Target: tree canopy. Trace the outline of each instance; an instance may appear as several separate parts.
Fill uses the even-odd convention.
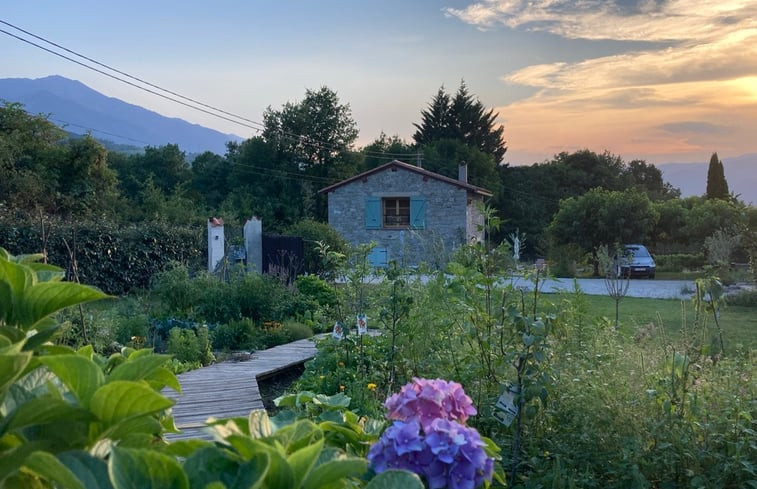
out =
[[[423,146],[436,141],[448,139],[456,140],[491,156],[496,164],[502,163],[507,148],[503,137],[504,127],[495,123],[498,116],[493,109],[486,109],[482,103],[469,92],[463,80],[455,95],[451,97],[442,86],[429,104],[427,109],[421,112],[421,122],[412,124],[417,129],[412,138],[416,143]]]
[[[598,251],[601,246],[612,247],[617,244],[644,242],[656,223],[658,215],[647,196],[632,189],[621,191],[612,191],[600,188],[595,188],[578,197],[571,197],[560,202],[560,207],[548,228],[549,236],[558,244],[577,244],[584,252],[592,254],[594,268],[594,274],[598,275]]]
[[[0,108],[0,202],[14,209],[35,213],[39,211],[66,216],[81,216],[112,211],[116,194],[116,176],[107,164],[107,150],[90,135],[73,139],[42,115],[29,115],[19,103],[4,103]]]
[[[661,171],[654,166],[641,160],[634,160],[627,164],[621,157],[608,152],[598,153],[585,149],[570,153],[564,152],[556,155],[551,160],[529,166],[516,166],[500,167],[501,191],[495,195],[494,204],[504,221],[497,238],[501,239],[516,230],[526,233],[530,238],[524,251],[526,256],[544,256],[549,251],[549,244],[545,236],[545,230],[559,209],[561,199],[580,196],[595,187],[611,191],[621,191],[629,189],[645,194],[652,202],[675,198],[681,193],[663,180]]]
[[[353,119],[349,104],[342,104],[336,92],[325,86],[317,90],[306,90],[305,97],[301,102],[295,103],[287,102],[279,111],[269,107],[264,114],[264,126],[263,137],[267,141],[274,144],[277,150],[276,164],[302,173],[304,182],[303,191],[304,205],[307,217],[312,217],[323,220],[326,216],[326,199],[316,191],[321,187],[352,175],[358,167],[358,156],[351,151],[358,135],[357,125]]]

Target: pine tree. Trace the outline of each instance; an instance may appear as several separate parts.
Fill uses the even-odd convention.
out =
[[[503,127],[496,125],[497,114],[491,109],[487,110],[481,102],[468,92],[466,85],[463,81],[454,97],[446,93],[443,86],[439,90],[427,108],[421,112],[421,124],[414,124],[417,130],[413,137],[414,141],[421,146],[444,139],[458,140],[466,145],[492,156],[495,162],[501,162],[507,149],[503,140]]]
[[[414,141],[420,145],[427,144],[442,139],[450,139],[454,138],[451,128],[452,124],[451,115],[451,104],[450,97],[445,91],[443,85],[429,104],[428,109],[421,112],[422,122],[419,124],[414,124],[417,130],[413,136]]]
[[[713,153],[709,165],[707,177],[706,196],[707,199],[716,199],[727,200],[730,198],[730,194],[727,182],[724,173],[724,168],[722,163],[719,159],[717,153]]]

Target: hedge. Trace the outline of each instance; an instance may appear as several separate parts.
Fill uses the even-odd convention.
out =
[[[164,269],[171,261],[177,261],[188,265],[191,270],[201,268],[207,255],[207,244],[204,228],[192,228],[172,225],[165,223],[141,223],[137,225],[118,226],[111,223],[46,221],[46,231],[47,236],[46,250],[49,262],[63,265],[66,269],[68,279],[73,281],[72,262],[68,249],[74,252],[78,267],[79,279],[82,283],[93,285],[110,294],[119,295],[125,294],[134,289],[144,289],[149,286],[152,275]],[[0,220],[0,246],[15,255],[42,252],[42,233],[40,222],[16,222],[6,217]]]
[[[700,269],[706,264],[706,258],[704,253],[678,253],[680,254],[655,255],[654,257],[658,271],[662,271],[679,272],[685,270],[695,270]]]

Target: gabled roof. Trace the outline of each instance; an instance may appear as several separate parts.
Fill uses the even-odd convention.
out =
[[[491,191],[451,178],[424,169],[398,160],[394,160],[390,162],[341,181],[319,190],[319,193],[327,193],[345,185],[383,171],[393,168],[401,168],[421,175],[428,178],[432,178],[464,189],[470,192],[478,194],[489,198],[493,195]]]

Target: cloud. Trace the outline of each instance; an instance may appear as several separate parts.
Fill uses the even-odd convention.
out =
[[[528,30],[549,32],[569,39],[609,39],[631,41],[661,41],[695,39],[699,40],[717,38],[719,29],[742,29],[746,27],[754,27],[757,16],[757,3],[747,0],[674,0],[664,1],[644,0],[636,2],[613,0],[482,0],[462,9],[449,8],[443,9],[446,15],[483,28],[490,28],[500,24],[514,29],[521,28]]]
[[[731,128],[727,126],[714,124],[702,121],[682,121],[680,122],[673,122],[660,125],[659,128],[665,131],[673,133],[704,134],[722,134],[728,132]]]
[[[485,0],[461,9],[446,8],[446,14],[478,26],[493,26],[499,23],[515,29],[543,30],[570,39],[633,41],[666,41],[668,47],[631,51],[621,54],[590,59],[577,63],[558,63],[530,66],[506,75],[503,79],[510,83],[563,90],[586,90],[711,80],[726,80],[757,74],[757,1],[736,0],[713,2],[709,0],[686,0],[623,2],[616,0],[585,0],[578,2],[571,0]]]
[[[755,150],[749,134],[757,131],[757,3],[753,0],[565,0],[481,0],[461,9],[446,8],[445,14],[482,29],[492,29],[503,26],[515,30],[542,31],[568,39],[629,41],[628,50],[615,55],[590,58],[577,62],[559,62],[527,66],[502,76],[504,83],[533,87],[535,95],[497,109],[504,116],[509,146],[523,152],[535,152],[545,139],[568,148],[577,146],[623,153],[691,154],[725,146],[737,154]],[[642,49],[638,41],[652,41]]]

